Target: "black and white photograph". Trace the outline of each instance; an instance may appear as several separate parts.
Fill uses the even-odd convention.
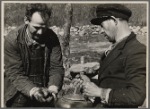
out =
[[[149,5],[148,1],[134,1],[129,1],[1,1],[1,107],[4,108],[28,107],[73,108],[148,108],[148,62],[149,34],[148,30],[149,24]]]

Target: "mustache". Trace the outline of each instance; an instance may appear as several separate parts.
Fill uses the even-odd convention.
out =
[[[36,36],[40,36],[38,37],[42,36],[42,34],[38,34],[35,32],[33,32],[32,35]]]
[[[103,32],[104,33],[101,33],[102,36],[107,37],[109,36],[107,34]]]
[[[33,34],[33,37],[31,37],[39,43],[44,43],[45,41],[45,37],[42,35],[37,34]]]
[[[100,32],[101,35],[108,35],[104,32]]]

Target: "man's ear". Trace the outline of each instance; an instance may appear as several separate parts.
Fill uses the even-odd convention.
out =
[[[29,20],[25,15],[24,19],[24,23],[27,24],[29,23]]]

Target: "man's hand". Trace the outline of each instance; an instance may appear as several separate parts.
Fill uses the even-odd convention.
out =
[[[80,79],[84,82],[82,83],[90,82],[90,78],[83,74],[80,74]]]
[[[89,62],[91,63],[78,64],[74,64],[69,68],[70,72],[72,75],[73,76],[81,73],[82,71],[83,73],[84,74],[91,76],[89,75],[93,76],[91,75],[96,75],[98,72],[99,67],[100,69],[100,63],[96,62]]]
[[[51,93],[45,88],[43,88],[35,87],[31,89],[30,92],[30,96],[31,98],[36,100],[40,102],[51,102],[53,99],[53,97]]]
[[[44,96],[44,97],[47,103],[48,102],[52,102],[50,101],[54,100],[55,96],[53,96],[53,93],[49,92],[50,91],[46,88],[43,88]]]
[[[83,95],[90,97],[100,97],[101,95],[101,88],[100,88],[92,82],[83,82],[82,86],[83,90]]]
[[[57,96],[58,92],[58,87],[54,85],[52,85],[48,87],[49,94],[50,93],[51,93],[55,101],[57,100],[56,94]]]
[[[109,95],[109,94],[112,89],[108,88],[104,89],[106,88],[101,88],[96,85],[92,82],[84,82],[82,85],[83,91],[83,95],[86,97],[90,97],[88,98],[95,97],[100,97],[101,98],[101,102],[104,103],[108,103]]]

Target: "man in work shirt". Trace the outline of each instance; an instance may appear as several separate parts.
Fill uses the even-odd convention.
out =
[[[4,94],[5,100],[5,105],[8,107],[40,107],[53,106],[53,102],[58,92],[62,86],[64,74],[64,70],[63,66],[61,49],[59,41],[56,34],[52,30],[48,28],[48,22],[50,18],[51,14],[51,9],[48,8],[46,4],[28,4],[26,8],[25,19],[25,24],[21,26],[15,30],[10,32],[5,38],[4,53],[5,59],[4,61],[5,65],[4,84],[5,90],[4,88],[5,96]]]

